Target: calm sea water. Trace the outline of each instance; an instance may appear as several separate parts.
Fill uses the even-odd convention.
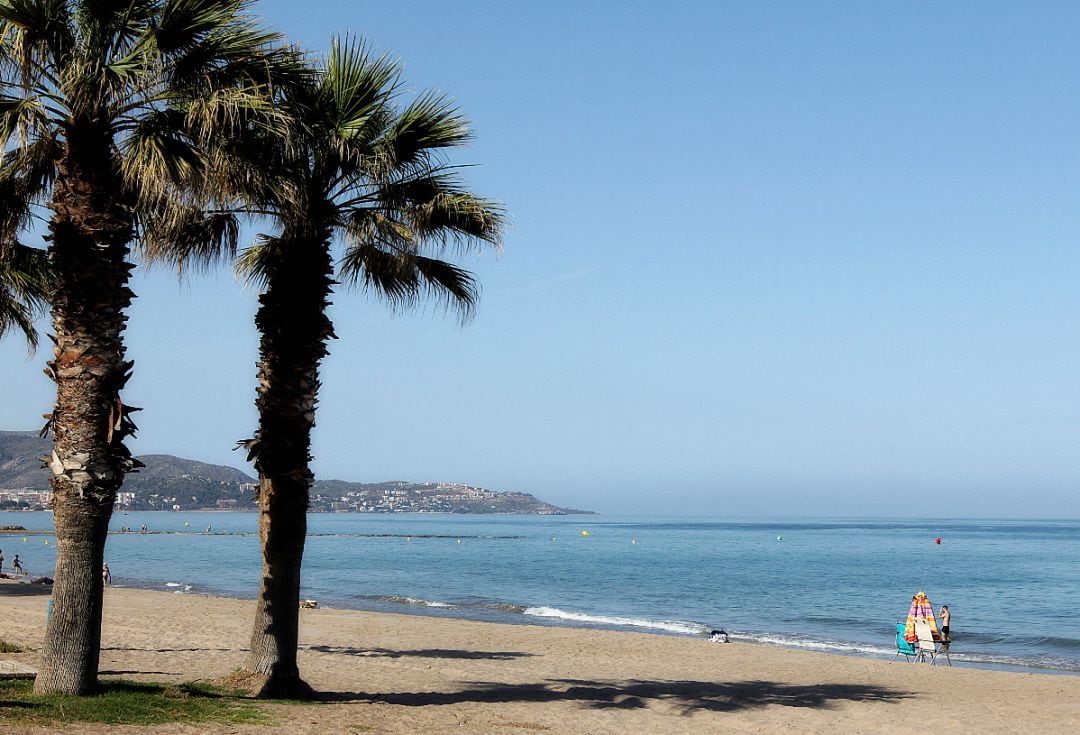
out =
[[[312,514],[303,571],[303,596],[328,606],[534,624],[593,626],[699,636],[723,627],[737,640],[874,656],[894,656],[895,622],[904,620],[912,594],[924,589],[936,609],[947,603],[953,614],[953,662],[959,664],[1080,673],[1080,521],[736,520],[678,518]],[[148,524],[151,534],[112,534],[106,552],[115,584],[244,597],[256,595],[260,562],[255,513],[133,513],[114,515],[112,529]],[[49,534],[0,537],[8,570],[17,552],[32,574],[52,574],[56,543]],[[0,513],[0,523],[52,531],[51,513]]]

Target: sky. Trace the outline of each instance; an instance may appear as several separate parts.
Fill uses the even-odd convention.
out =
[[[432,89],[452,97],[473,123],[475,141],[453,155],[474,191],[504,203],[511,217],[503,251],[460,259],[484,286],[476,317],[464,326],[435,306],[394,314],[373,295],[339,289],[331,310],[338,336],[326,361],[313,449],[316,476],[355,481],[445,481],[527,492],[555,504],[615,514],[851,517],[1080,517],[1080,5],[1061,2],[574,2],[266,0],[255,5],[265,21],[311,51],[325,51],[335,33],[354,33],[403,62],[408,95]],[[178,282],[171,271],[138,269],[126,344],[137,366],[124,401],[142,407],[135,453],[167,453],[250,470],[233,444],[253,433],[257,340],[252,324],[257,294],[224,270]],[[38,429],[54,389],[41,372],[45,350],[29,359],[20,340],[0,341],[4,388],[0,429]]]

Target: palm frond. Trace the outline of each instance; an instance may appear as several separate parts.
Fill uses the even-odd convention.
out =
[[[462,191],[451,191],[442,193],[408,211],[413,227],[420,239],[427,241],[439,241],[443,247],[451,243],[460,248],[471,248],[482,242],[500,249],[502,235],[505,225],[505,211],[499,203]]]
[[[229,26],[234,22],[245,7],[251,3],[235,0],[168,0],[162,7],[154,32],[158,47],[163,53],[168,54],[191,48],[207,34]]]
[[[339,273],[349,281],[375,291],[389,302],[392,308],[403,309],[413,307],[425,297],[433,297],[442,301],[445,307],[456,309],[463,321],[471,317],[479,294],[478,284],[472,274],[448,262],[419,255],[415,253],[383,249],[377,242],[369,242],[363,245],[349,249],[339,264]]]
[[[264,30],[252,23],[241,20],[237,20],[232,24],[198,38],[196,42],[172,54],[167,72],[170,86],[177,88],[211,88],[247,79],[267,81],[270,55],[276,53],[281,47],[279,34]],[[280,57],[278,61],[286,72],[285,57]]]
[[[190,270],[201,270],[209,268],[215,264],[229,262],[236,256],[240,225],[234,212],[207,212],[201,208],[180,206],[169,201],[144,218],[143,236],[139,243],[140,253],[145,260],[152,263],[164,263],[175,267],[178,273],[182,274]]]
[[[468,121],[447,98],[429,93],[421,96],[401,112],[393,126],[378,143],[379,159],[391,170],[426,160],[437,150],[465,145],[471,138]]]
[[[244,279],[246,283],[258,285],[261,289],[265,289],[270,275],[270,267],[276,254],[275,250],[281,239],[260,233],[253,244],[241,252],[235,263],[234,268],[236,274]]]
[[[9,57],[16,66],[24,81],[37,77],[37,71],[43,64],[42,56],[50,57],[54,62],[66,57],[75,44],[75,38],[71,25],[70,3],[65,0],[0,0],[0,34],[9,50]]]
[[[0,143],[5,144],[14,136],[18,136],[17,144],[23,144],[35,133],[39,134],[49,128],[48,114],[39,95],[26,95],[28,96],[12,97],[4,96],[0,97]]]
[[[44,251],[28,247],[16,241],[0,245],[0,337],[11,331],[21,331],[31,351],[37,346],[37,336],[33,324],[34,316],[46,310],[52,290],[52,286],[47,256]]]
[[[184,134],[183,113],[173,109],[165,108],[153,112],[141,118],[120,143],[121,153],[121,172],[130,190],[138,196],[141,201],[151,203],[166,195],[168,189],[181,187],[203,168],[202,152]]]
[[[373,56],[367,46],[358,40],[347,37],[334,39],[323,71],[322,90],[329,103],[329,122],[333,130],[341,140],[350,141],[365,137],[372,138],[371,132],[378,129],[386,118],[380,114],[396,93],[401,70],[400,64],[386,55]]]
[[[186,100],[185,127],[197,141],[206,141],[217,136],[239,135],[243,126],[256,125],[279,135],[284,135],[287,128],[287,121],[284,114],[274,103],[269,89],[261,86],[224,86]]]
[[[3,157],[0,167],[0,242],[14,240],[17,233],[28,225],[33,204],[42,201],[50,188],[56,172],[55,161],[59,154],[59,146],[55,138],[41,138],[26,147],[10,149]]]
[[[8,293],[0,281],[0,338],[11,332],[19,331],[26,341],[29,350],[33,352],[37,345],[37,333],[33,323],[34,313],[26,304],[15,299],[12,294]],[[0,280],[4,277],[0,267]]]
[[[155,0],[78,0],[68,5],[74,5],[74,26],[82,37],[80,45],[87,50],[95,50],[103,62],[107,63],[142,34],[142,30],[151,21],[160,4]]]
[[[407,224],[410,240],[407,246],[416,249],[433,245],[442,250],[451,244],[465,251],[483,242],[499,249],[506,222],[504,207],[497,202],[479,197],[466,190],[452,169],[442,167],[425,170],[415,175],[408,169],[397,179],[362,191],[356,198],[339,203],[351,235],[356,239],[361,229],[370,226],[366,210],[371,209],[397,213]]]

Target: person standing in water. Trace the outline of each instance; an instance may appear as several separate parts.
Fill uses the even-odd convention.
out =
[[[107,563],[103,563],[102,574],[103,582],[106,586],[111,584],[111,573]]]
[[[950,624],[951,614],[947,605],[943,605],[939,611],[939,616],[941,621],[941,625],[940,629],[943,642],[950,642]]]

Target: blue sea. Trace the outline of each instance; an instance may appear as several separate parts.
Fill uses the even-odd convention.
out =
[[[1080,521],[696,519],[599,516],[471,516],[427,514],[311,514],[301,593],[325,606],[515,623],[612,628],[673,635],[705,636],[713,628],[724,628],[733,640],[876,657],[893,657],[895,622],[904,620],[913,593],[924,589],[936,610],[946,603],[952,612],[953,664],[1056,673],[1080,673]],[[116,513],[105,553],[116,585],[253,598],[257,593],[260,563],[256,513]],[[51,574],[56,558],[50,513],[0,513],[0,525],[16,524],[48,532],[1,537],[8,572],[13,554],[19,554],[32,575]],[[144,522],[151,533],[136,532]]]

